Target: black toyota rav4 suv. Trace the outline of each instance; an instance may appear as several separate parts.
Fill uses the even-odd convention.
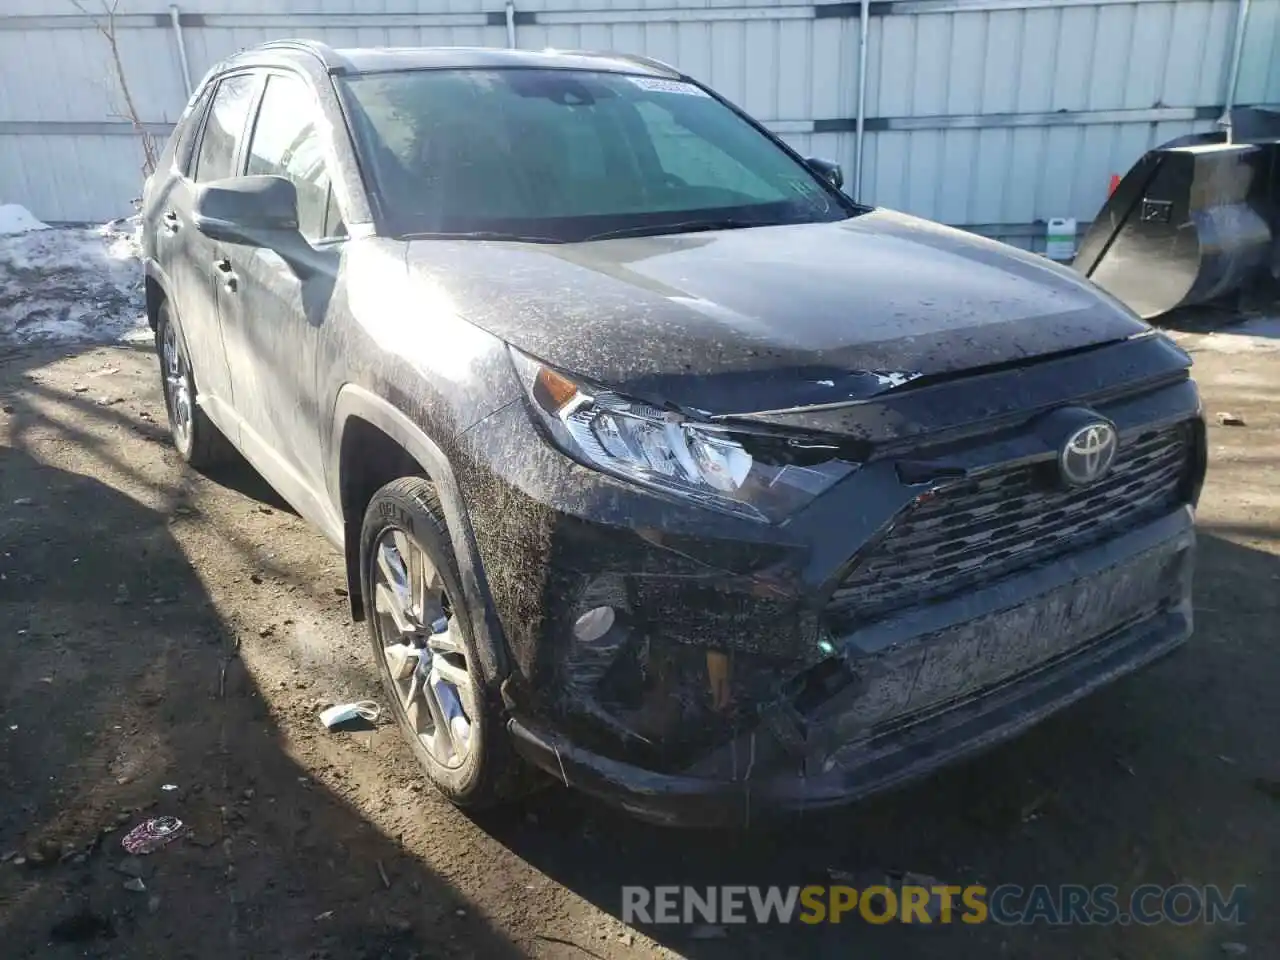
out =
[[[353,615],[367,624],[388,701],[425,772],[456,803],[482,805],[513,796],[535,769],[661,823],[738,824],[769,812],[834,805],[901,782],[1005,738],[1180,644],[1190,635],[1193,508],[1204,476],[1204,428],[1187,355],[1089,282],[1046,259],[896,212],[861,207],[841,192],[837,165],[803,158],[714,92],[662,64],[627,56],[475,49],[346,50],[287,40],[239,54],[211,71],[193,97],[144,193],[147,294],[175,445],[197,467],[234,447],[345,554]]]

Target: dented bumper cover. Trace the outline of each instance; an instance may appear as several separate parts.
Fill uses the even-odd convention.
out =
[[[544,439],[519,401],[483,420],[460,437],[461,487],[510,670],[498,677],[516,748],[550,775],[655,821],[693,824],[742,824],[772,811],[837,805],[907,780],[1000,740],[1176,647],[1190,636],[1194,505],[1204,476],[1204,431],[1197,391],[1169,345],[1150,338],[1039,367],[1034,378],[1016,370],[996,374],[979,390],[962,379],[845,408],[798,411],[804,427],[866,438],[879,453],[783,524],[758,524],[650,494],[572,461]],[[1109,473],[1082,488],[1055,484],[1059,411],[1081,407],[1115,427],[1119,450]],[[1146,364],[1155,372],[1137,387],[1109,388]],[[585,633],[579,630],[583,616],[606,606],[612,613]]]
[[[1190,636],[1194,530],[1190,507],[1182,507],[1147,526],[1072,557],[1071,561],[1027,572],[952,603],[882,621],[868,634],[843,640],[837,654],[856,680],[829,699],[787,720],[798,721],[785,735],[767,720],[680,773],[662,773],[589,750],[534,717],[517,715],[509,722],[518,752],[553,776],[649,820],[678,825],[737,826],[774,813],[835,806],[901,784],[1014,735],[1099,688],[1173,650]],[[956,675],[970,678],[966,689],[938,701],[937,690],[952,688]],[[868,723],[891,699],[901,701],[892,720]],[[1001,675],[1009,664],[1032,664],[1013,675]],[[894,650],[888,658],[868,648]]]

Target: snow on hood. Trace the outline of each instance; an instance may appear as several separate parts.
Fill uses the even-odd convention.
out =
[[[145,318],[144,286],[134,225],[129,221],[115,221],[99,227],[48,227],[18,205],[0,205],[0,342],[28,344],[82,341],[105,342],[149,336]]]

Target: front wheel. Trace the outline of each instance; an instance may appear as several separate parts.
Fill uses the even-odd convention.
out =
[[[454,554],[434,487],[423,478],[407,477],[389,483],[374,494],[366,511],[361,538],[361,569],[371,644],[382,683],[396,720],[425,774],[448,799],[461,806],[482,807],[511,799],[523,791],[524,770],[503,726],[500,705],[489,700],[478,664]]]

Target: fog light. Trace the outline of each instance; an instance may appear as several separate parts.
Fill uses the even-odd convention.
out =
[[[573,627],[575,638],[582,643],[594,643],[606,636],[613,627],[616,621],[616,614],[612,606],[598,606],[587,611],[577,618]]]

